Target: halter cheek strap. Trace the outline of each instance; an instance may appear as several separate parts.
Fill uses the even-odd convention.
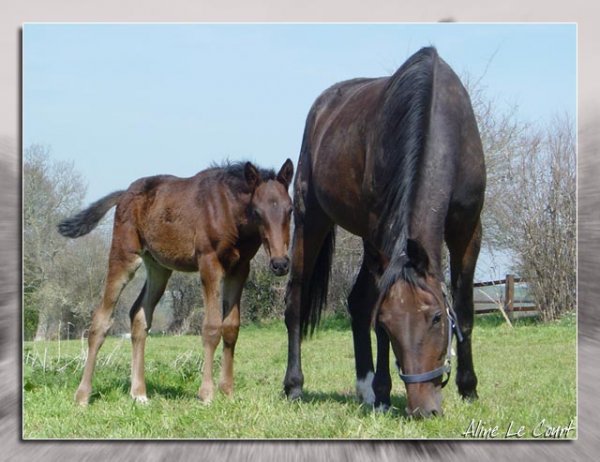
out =
[[[442,288],[448,321],[448,335],[447,352],[444,364],[440,367],[424,373],[416,374],[403,374],[400,370],[398,363],[397,364],[400,378],[407,384],[412,383],[416,383],[427,382],[445,374],[448,376],[442,381],[442,388],[446,385],[450,378],[451,372],[451,358],[452,336],[453,330],[456,334],[459,343],[463,341],[462,333],[459,327],[456,315],[449,302],[444,285],[442,285]]]

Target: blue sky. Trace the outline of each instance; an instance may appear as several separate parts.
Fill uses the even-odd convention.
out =
[[[521,119],[541,124],[559,112],[576,114],[576,26],[572,24],[444,24],[106,24],[25,24],[23,32],[23,147],[36,142],[50,146],[55,159],[73,161],[88,183],[87,203],[130,184],[136,178],[161,173],[189,176],[224,158],[253,160],[261,166],[278,168],[288,156],[296,163],[306,114],[315,98],[330,85],[343,79],[389,75],[422,46],[433,45],[459,75],[482,79],[487,95],[497,101],[498,111],[517,103]]]

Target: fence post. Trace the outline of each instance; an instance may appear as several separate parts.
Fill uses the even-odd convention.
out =
[[[505,281],[505,310],[508,316],[511,321],[513,320],[514,300],[514,275],[507,273]]]

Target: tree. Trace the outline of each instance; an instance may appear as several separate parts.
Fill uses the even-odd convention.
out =
[[[65,256],[68,242],[56,232],[56,225],[58,221],[80,207],[86,188],[80,174],[75,171],[71,163],[59,162],[50,160],[50,148],[40,145],[32,145],[25,149],[23,171],[23,266],[24,298],[29,316],[35,316],[35,320],[25,319],[36,326],[35,339],[44,339],[57,332],[58,325],[64,320],[66,325],[70,322],[63,309],[67,301],[59,276],[59,263]]]
[[[504,243],[516,251],[518,267],[521,273],[529,282],[529,286],[544,319],[555,319],[564,313],[574,309],[576,296],[576,183],[574,122],[565,116],[556,118],[544,130],[530,131],[510,154],[510,158],[506,161],[505,174],[498,183],[503,195],[502,200],[496,202],[493,211],[493,220],[498,228],[505,230]]]
[[[200,278],[198,273],[192,273],[174,272],[171,277],[166,291],[162,298],[169,297],[171,308],[171,320],[167,329],[168,333],[179,334],[183,334],[191,332],[199,332],[202,324],[202,306],[201,285]]]

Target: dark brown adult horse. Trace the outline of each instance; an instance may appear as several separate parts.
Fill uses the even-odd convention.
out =
[[[364,244],[364,260],[348,301],[352,322],[358,395],[367,403],[386,408],[390,405],[389,341],[407,389],[407,411],[408,415],[425,416],[441,413],[441,389],[450,347],[455,311],[465,339],[457,344],[458,360],[457,386],[463,398],[476,398],[476,382],[471,353],[471,333],[473,322],[472,282],[481,239],[480,213],[484,199],[485,171],[481,142],[468,94],[455,74],[433,48],[424,48],[412,56],[398,71],[388,78],[357,79],[339,83],[325,91],[315,102],[308,114],[295,182],[294,210],[295,224],[292,246],[292,267],[288,286],[285,316],[289,339],[288,363],[284,386],[290,400],[301,396],[304,377],[301,368],[300,341],[318,322],[326,297],[336,224],[361,237]],[[450,253],[453,308],[446,303],[442,285],[441,251],[444,237]],[[377,339],[377,367],[374,372],[369,329],[374,320]]]
[[[102,301],[94,312],[88,340],[89,350],[81,382],[75,396],[77,402],[84,405],[88,402],[92,387],[92,379],[97,354],[112,323],[111,316],[120,294],[143,261],[147,272],[146,283],[130,311],[132,327],[132,369],[131,396],[142,403],[147,401],[144,373],[144,348],[154,309],[165,289],[172,271],[199,271],[202,283],[205,311],[202,333],[205,358],[202,383],[197,396],[206,403],[213,399],[214,389],[212,374],[214,351],[223,336],[223,352],[220,388],[227,396],[233,393],[233,359],[240,323],[240,298],[244,283],[248,275],[250,262],[262,243],[269,257],[271,270],[278,275],[287,274],[289,265],[287,254],[289,242],[289,228],[292,205],[287,191],[293,175],[293,163],[288,159],[276,175],[274,171],[260,170],[250,163],[237,163],[209,169],[185,179],[164,175],[138,179],[126,190],[113,193],[99,200],[83,211],[59,224],[59,231],[63,236],[76,237],[89,233],[112,206],[116,205],[112,244],[110,252],[106,284]]]

